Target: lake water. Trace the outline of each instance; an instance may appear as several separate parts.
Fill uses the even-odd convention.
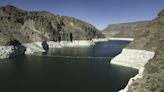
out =
[[[110,64],[110,60],[115,56],[120,53],[122,49],[129,42],[123,41],[109,41],[107,42],[100,42],[93,46],[87,47],[68,47],[57,49],[52,49],[45,53],[37,53],[34,55],[26,55],[20,56],[10,59],[0,60],[0,92],[115,92],[125,87],[130,77],[137,75],[137,70],[130,68]]]

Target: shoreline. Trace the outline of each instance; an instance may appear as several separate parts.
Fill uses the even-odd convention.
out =
[[[106,38],[99,38],[101,39],[85,40],[75,40],[71,42],[72,41],[63,41],[57,42],[51,41],[39,42],[23,43],[22,45],[16,46],[10,45],[12,46],[0,46],[0,59],[10,58],[18,55],[25,54],[32,54],[36,52],[44,52],[47,50],[45,49],[54,48],[70,47],[84,46],[88,46],[95,45],[95,43],[99,42],[108,41],[108,39]]]
[[[53,41],[48,41],[44,43],[45,42],[37,42],[27,43],[21,44],[26,47],[26,51],[25,54],[32,54],[36,52],[45,52],[45,49],[57,48],[68,47],[83,46],[90,46],[96,44],[90,41],[80,40],[82,41],[72,41],[74,42],[68,41],[55,42]]]
[[[99,42],[103,42],[111,40],[116,40],[127,41],[131,41],[134,39],[132,38],[98,38],[100,39],[84,40],[74,40],[73,42],[69,41],[63,41],[57,42],[51,41],[39,42],[23,43],[21,44],[23,45],[17,46],[12,46],[14,45],[8,46],[0,46],[0,59],[10,58],[18,55],[25,54],[33,54],[35,52],[45,52],[45,49],[54,48],[70,47],[81,46],[88,46],[95,45],[95,43]]]
[[[106,39],[110,40],[114,40],[127,41],[134,41],[134,38],[110,38],[110,37]]]
[[[123,49],[121,53],[112,59],[110,63],[113,64],[119,65],[127,67],[130,67],[138,70],[138,74],[131,78],[129,80],[125,88],[120,90],[119,92],[127,92],[128,90],[128,86],[132,84],[131,83],[135,80],[139,78],[142,78],[143,76],[143,72],[145,68],[144,66],[150,59],[154,57],[155,53],[155,52],[148,51],[144,50],[130,49]]]

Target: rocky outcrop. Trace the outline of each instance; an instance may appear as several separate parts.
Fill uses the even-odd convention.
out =
[[[159,45],[160,47],[161,42],[164,38],[164,13],[163,15],[164,11],[164,10],[160,12],[158,16],[158,17],[151,21],[145,26],[144,27],[143,33],[137,37],[135,39],[132,43],[131,42],[127,48],[136,49],[140,49],[144,50],[155,51],[158,47]]]
[[[108,26],[103,30],[103,34],[107,36],[108,37],[116,37],[119,38],[117,37],[124,38],[134,38],[141,34],[142,34],[142,33],[144,29],[141,29],[145,27],[144,26],[149,22],[147,21],[141,21],[139,22],[134,22],[124,23],[116,24],[112,24]]]
[[[139,70],[143,68],[144,68],[144,66],[148,61],[150,59],[154,57],[154,52],[152,52],[144,50],[127,49],[123,49],[122,52],[111,60],[111,64],[115,64],[129,67],[134,68]]]
[[[0,46],[0,59],[3,59],[13,57],[19,55],[21,55],[25,53],[26,49],[24,46]]]
[[[47,49],[54,47],[73,46],[87,46],[91,45],[92,41],[92,39],[104,38],[104,35],[92,25],[83,21],[67,16],[63,16],[55,15],[46,11],[28,11],[20,9],[10,5],[5,5],[7,6],[0,7],[0,45],[2,50],[0,50],[0,55],[1,59],[11,57],[16,55],[25,53],[26,54],[31,54],[35,52],[43,52]],[[23,50],[22,47],[26,49],[26,51]],[[82,41],[75,41],[77,40],[84,40]]]
[[[164,49],[164,11],[163,9],[158,15],[158,17],[153,20],[149,22],[144,26],[140,29],[144,29],[142,33],[141,34],[136,36],[133,42],[130,43],[126,48],[126,49],[145,50],[152,52],[155,52],[155,56],[151,59],[144,65],[144,69],[139,69],[139,73],[133,78],[131,78],[128,84],[124,90],[121,90],[121,92],[163,92],[164,90],[164,71]],[[127,58],[126,58],[129,62],[129,60],[135,64],[131,66],[136,66],[136,57],[139,55],[144,57],[148,55],[149,56],[148,54],[141,53],[142,55],[136,53],[132,53],[133,59],[130,59],[129,58],[131,58],[131,55],[129,56],[121,55],[121,54],[117,57],[122,57],[123,58],[128,57],[128,59]],[[121,60],[124,65],[126,62],[128,61],[123,61]],[[129,54],[131,53],[125,53],[125,51],[122,52],[125,54]],[[138,61],[138,62],[142,62],[145,60],[140,60],[142,61]],[[140,57],[141,59],[143,58],[141,57]],[[121,56],[126,56],[124,57]],[[144,59],[147,60],[149,59]],[[117,58],[116,60],[118,60]],[[127,63],[126,65],[128,65]]]
[[[142,73],[142,77],[136,78],[136,79],[132,81],[131,85],[127,86],[128,87],[128,91],[126,92],[163,92],[164,90],[164,71],[163,73],[164,69],[164,46],[163,48],[164,44],[164,41],[161,42],[161,43],[155,52],[156,52],[154,58],[153,58],[150,60],[149,61],[145,66],[145,68],[143,72]]]
[[[118,92],[127,92],[128,90],[128,86],[132,84],[134,80],[139,79],[137,78],[142,78],[143,76],[144,67],[147,62],[148,64],[148,61],[152,58],[153,58],[155,53],[150,51],[143,50],[129,49],[123,49],[122,52],[111,60],[111,64],[114,64],[124,66],[133,68],[138,69],[138,74],[130,79],[129,80],[128,84],[127,85],[124,89],[123,89]]]
[[[21,43],[42,42],[45,41],[55,41],[55,42],[59,41],[64,41],[83,40],[90,40],[96,38],[104,38],[104,35],[93,26],[90,24],[80,20],[73,18],[74,17],[62,16],[54,15],[46,11],[26,11],[15,7],[10,5],[6,5],[8,6],[0,7],[0,46],[10,45],[8,44],[10,41],[11,40],[16,40],[20,42]]]
[[[128,92],[163,92],[164,90],[164,72],[164,46],[163,48],[164,44],[164,10],[162,10],[158,15],[158,17],[149,23],[145,28],[147,31],[144,32],[146,33],[136,39],[133,43],[130,44],[128,48],[134,48],[139,47],[141,49],[145,49],[153,51],[155,51],[155,57],[150,60],[149,61],[145,66],[144,72],[143,73],[143,77],[139,78],[132,82],[132,83],[128,88]],[[137,43],[142,42],[142,46],[135,46],[135,44],[139,44]],[[143,41],[141,40],[146,39]]]
[[[42,42],[35,42],[31,43],[26,43],[22,44],[26,49],[25,55],[26,54],[32,54],[36,52],[45,52],[45,49],[43,47]]]

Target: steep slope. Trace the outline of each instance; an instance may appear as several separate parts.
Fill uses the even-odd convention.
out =
[[[90,40],[94,38],[102,38],[105,36],[100,32],[93,26],[92,25],[80,20],[70,17],[66,16],[62,16],[54,15],[48,12],[44,11],[31,11],[31,12],[23,10],[20,9],[10,5],[6,5],[8,6],[0,7],[0,45],[12,45],[13,42],[16,41],[20,43],[24,43],[40,41],[59,41],[64,40],[68,41],[77,40]]]
[[[108,37],[116,37],[131,38],[135,38],[138,34],[139,36],[140,32],[142,32],[141,28],[145,27],[143,26],[145,25],[149,22],[147,21],[142,21],[138,22],[132,22],[128,23],[114,24],[110,25],[106,28],[103,30],[103,33]]]
[[[129,44],[128,48],[137,49],[144,49],[152,51],[155,51],[155,57],[150,60],[149,61],[145,66],[144,75],[143,77],[132,82],[132,83],[129,87],[129,88],[128,92],[163,92],[164,90],[164,46],[163,48],[164,44],[164,10],[162,10],[158,15],[158,17],[150,22],[145,26],[145,30],[143,35],[138,36],[136,40],[130,44]]]
[[[143,28],[143,33],[137,37],[136,38],[132,43],[131,42],[127,48],[138,49],[142,49],[151,51],[155,51],[157,47],[161,44],[161,42],[164,38],[164,13],[163,15],[164,11],[162,10],[158,15],[158,17],[151,21],[145,26]]]

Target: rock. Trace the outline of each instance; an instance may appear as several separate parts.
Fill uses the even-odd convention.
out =
[[[24,46],[23,46],[17,45],[19,46],[0,46],[1,51],[0,52],[0,59],[9,58],[19,55],[20,55],[24,54],[26,50]]]
[[[144,50],[127,49],[123,49],[122,52],[111,60],[111,64],[115,64],[129,67],[134,68],[139,70],[143,68],[144,68],[144,66],[148,61],[150,59],[154,57],[154,52],[152,52]]]
[[[130,31],[132,32],[126,31],[118,32],[118,34],[114,34],[115,36],[122,37],[129,35],[130,32],[130,36],[134,37],[134,41],[129,44],[125,49],[123,49],[122,53],[115,57],[111,62],[112,63],[122,65],[139,69],[139,73],[134,77],[130,79],[127,86],[122,90],[119,91],[122,92],[163,92],[164,90],[164,65],[164,20],[164,10],[162,10],[158,15],[158,17],[153,20],[143,24],[135,27],[138,30],[133,30],[133,27]],[[153,52],[155,52],[155,56],[153,58]],[[128,35],[123,35],[126,34]]]
[[[6,6],[0,7],[0,31],[0,46],[14,44],[17,42],[12,43],[12,41],[17,41],[21,43],[39,42],[48,41],[63,41],[82,40],[90,40],[96,38],[104,38],[104,35],[92,25],[83,21],[76,19],[72,17],[65,16],[61,16],[55,15],[51,13],[44,11],[33,11],[31,12],[20,9],[10,5],[8,5]]]
[[[55,15],[46,11],[28,11],[20,9],[11,5],[5,5],[7,6],[0,7],[0,55],[0,59],[4,58],[13,57],[13,56],[25,53],[26,54],[32,54],[35,52],[43,52],[48,49],[50,48],[68,46],[90,46],[92,42],[88,41],[89,40],[96,38],[104,38],[104,35],[92,25],[83,21],[76,19],[72,17]],[[83,41],[76,41],[78,40],[85,40]],[[26,51],[23,50],[26,49]]]
[[[146,64],[144,67],[145,68],[143,72],[143,76],[140,78],[139,78],[132,82],[132,83],[128,88],[128,92],[163,92],[164,90],[164,70],[164,35],[164,10],[162,10],[158,15],[158,17],[151,21],[145,26],[145,30],[142,34],[135,38],[134,42],[130,43],[127,48],[132,49],[141,49],[145,50],[154,51],[155,52],[155,56],[150,60]]]
[[[143,73],[143,77],[139,78],[133,82],[132,83],[129,87],[129,88],[128,92],[163,92],[164,90],[164,71],[163,73],[164,69],[164,50],[163,45],[164,47],[164,41],[161,42],[161,43],[155,51],[156,54],[155,54],[154,58],[153,58],[150,60],[149,61],[145,66],[144,72]]]
[[[42,44],[43,49],[48,50],[49,49],[49,45],[48,45],[47,41],[43,41]]]
[[[144,50],[127,49],[123,49],[122,52],[111,60],[111,64],[115,64],[124,66],[134,68],[139,70],[138,74],[134,77],[132,77],[129,81],[127,85],[124,89],[123,89],[118,92],[126,92],[128,91],[128,87],[136,80],[139,78],[142,78],[143,76],[144,67],[146,63],[148,63],[149,60],[154,57],[154,52],[152,52]]]
[[[33,54],[35,52],[45,52],[45,51],[42,45],[42,42],[35,42],[31,43],[26,43],[22,44],[26,49],[25,55],[26,54]]]

